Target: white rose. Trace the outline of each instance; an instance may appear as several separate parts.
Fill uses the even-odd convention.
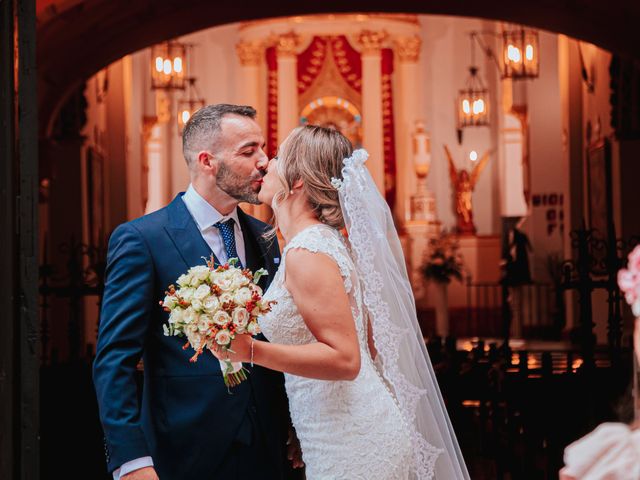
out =
[[[163,307],[171,309],[174,309],[178,302],[176,297],[172,295],[166,295],[163,302]]]
[[[220,330],[216,335],[215,339],[218,344],[224,346],[228,345],[231,341],[231,336],[229,331],[227,330]]]
[[[248,311],[244,308],[236,308],[233,312],[232,316],[233,322],[237,329],[239,333],[243,333],[243,332],[247,325],[250,319],[250,315]]]
[[[213,320],[210,314],[201,314],[198,321],[198,330],[202,333],[206,333],[210,328],[212,324]]]
[[[197,312],[191,307],[190,307],[185,310],[183,315],[182,322],[185,324],[190,324],[194,323],[195,324],[197,322],[198,316]]]
[[[186,287],[190,284],[191,280],[191,275],[187,274],[182,274],[177,280],[177,284],[181,287]]]
[[[202,302],[202,301],[196,298],[194,298],[191,302],[191,306],[194,310],[199,311],[201,311],[203,307]]]
[[[217,311],[213,316],[213,322],[218,325],[223,326],[227,325],[231,320],[231,317],[224,311]]]
[[[211,276],[211,281],[220,288],[223,292],[227,291],[231,289],[233,285],[233,276],[227,270],[222,272],[216,272],[216,274]]]
[[[243,287],[236,291],[235,296],[234,294],[233,300],[236,304],[241,305],[246,305],[246,303],[250,301],[252,297],[252,292],[249,288]]]
[[[194,294],[194,298],[201,300],[210,295],[211,291],[209,286],[206,284],[202,284],[195,290]]]
[[[219,300],[220,304],[224,304],[226,303],[233,302],[233,298],[232,294],[228,292],[224,292],[219,296]]]
[[[185,333],[189,342],[191,347],[195,350],[201,349],[203,345],[203,338],[194,324],[193,326],[189,326],[189,328],[185,329]]]
[[[254,335],[261,333],[261,330],[259,325],[257,321],[252,321],[247,325],[246,329],[249,334]]]
[[[203,265],[199,265],[190,269],[189,271],[196,280],[200,283],[206,281],[210,274],[210,270],[208,266]]]
[[[220,305],[220,303],[217,297],[212,295],[210,295],[203,299],[202,303],[204,310],[210,313],[211,313],[218,309]]]
[[[172,310],[169,317],[169,323],[172,324],[178,324],[182,322],[183,320],[184,312],[181,308],[177,308],[173,310]]]
[[[195,289],[193,288],[187,287],[189,288],[182,288],[177,292],[179,296],[183,298],[185,301],[189,302],[193,299],[195,291]]]
[[[233,288],[235,289],[249,285],[250,281],[241,271],[237,270],[234,276],[233,277]]]

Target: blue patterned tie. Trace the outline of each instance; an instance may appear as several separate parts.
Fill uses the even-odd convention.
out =
[[[213,225],[214,227],[218,228],[221,234],[224,244],[225,250],[227,254],[227,259],[235,258],[239,259],[237,264],[236,264],[239,268],[243,268],[242,263],[239,256],[237,252],[235,239],[234,226],[234,220],[235,219],[231,218],[223,222],[219,222]]]

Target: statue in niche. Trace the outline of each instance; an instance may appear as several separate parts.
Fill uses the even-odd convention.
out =
[[[473,216],[472,195],[480,175],[488,162],[490,155],[490,151],[487,151],[475,164],[470,173],[466,168],[457,169],[450,151],[446,145],[444,145],[445,152],[449,163],[449,170],[452,187],[455,193],[455,208],[457,219],[456,232],[461,235],[476,235],[476,228],[473,222]]]

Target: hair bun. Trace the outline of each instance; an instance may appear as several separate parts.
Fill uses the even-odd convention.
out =
[[[341,229],[344,227],[344,219],[342,210],[337,200],[335,204],[322,205],[319,214],[319,220],[324,223],[334,228]]]

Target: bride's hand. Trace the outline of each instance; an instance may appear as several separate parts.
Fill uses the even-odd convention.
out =
[[[251,344],[254,340],[250,334],[240,334],[235,337],[230,346],[230,350],[224,350],[220,348],[212,352],[217,359],[221,360],[225,360],[229,359],[233,362],[247,362],[251,361]]]

